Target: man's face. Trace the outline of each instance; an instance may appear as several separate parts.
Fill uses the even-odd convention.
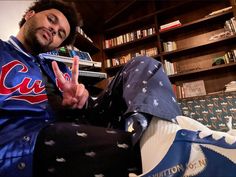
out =
[[[59,11],[59,10],[54,9],[50,9],[48,10],[43,11],[36,13],[32,12],[26,20],[24,31],[24,34],[25,40],[28,46],[35,53],[39,53],[49,51],[54,49],[60,46],[63,41],[67,38],[70,32],[70,26],[68,21],[64,14]]]

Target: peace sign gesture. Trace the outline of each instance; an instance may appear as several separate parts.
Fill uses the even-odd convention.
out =
[[[72,108],[77,108],[82,109],[85,104],[89,96],[89,94],[87,90],[83,84],[78,83],[79,71],[79,69],[78,58],[76,57],[73,58],[72,71],[72,79],[70,80],[66,80],[63,75],[58,66],[56,61],[53,61],[52,63],[52,67],[55,75],[62,87],[61,88],[63,92],[63,98],[62,105],[71,107]]]

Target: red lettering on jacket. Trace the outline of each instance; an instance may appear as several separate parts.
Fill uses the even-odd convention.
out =
[[[23,78],[22,81],[14,86],[7,86],[5,81],[7,77],[12,70],[14,68],[19,65],[19,66],[23,67],[18,71],[19,75],[21,73],[27,73],[29,68],[19,61],[15,60],[14,60],[10,62],[3,66],[2,65],[2,70],[0,74],[0,95],[8,95],[17,91],[22,95],[13,96],[8,98],[9,101],[9,99],[20,100],[25,101],[30,103],[33,104],[39,103],[44,101],[47,100],[47,95],[45,94],[39,94],[41,93],[45,90],[45,86],[43,85],[42,84],[42,80],[35,80],[32,85],[31,82],[32,82],[32,78],[26,77]],[[14,76],[17,77],[17,76],[18,75]],[[29,85],[31,84],[32,86]]]

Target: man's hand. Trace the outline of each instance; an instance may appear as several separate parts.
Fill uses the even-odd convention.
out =
[[[63,98],[62,105],[67,106],[69,106],[73,108],[79,108],[79,109],[83,108],[83,107],[87,100],[89,96],[89,94],[87,90],[83,84],[79,84],[78,81],[79,73],[79,69],[78,58],[74,57],[73,59],[72,70],[72,79],[69,81],[64,78],[62,73],[59,68],[56,62],[54,61],[52,62],[52,66],[54,73],[56,77],[60,83],[62,87],[63,94]]]

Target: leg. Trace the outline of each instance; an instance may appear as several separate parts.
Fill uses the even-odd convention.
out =
[[[43,177],[41,176],[50,177],[48,176],[57,177],[63,177],[67,176],[74,177],[80,176],[81,177],[93,177],[100,174],[106,176],[123,177],[128,176],[129,161],[132,154],[131,149],[130,133],[118,130],[104,128],[71,123],[56,123],[44,129],[43,129],[38,138],[36,146],[34,164],[34,176]]]
[[[176,116],[182,115],[178,105],[169,80],[164,71],[161,63],[149,57],[138,57],[135,58],[125,65],[123,69],[117,74],[112,82],[100,97],[96,101],[92,109],[101,111],[95,115],[100,115],[102,121],[99,122],[107,121],[107,125],[114,128],[125,129],[133,129],[134,134],[139,136],[134,136],[133,142],[135,143],[147,126],[152,117],[159,117],[170,122],[175,120]]]
[[[205,126],[189,121],[190,119],[181,120],[181,114],[175,99],[171,86],[167,77],[162,70],[161,64],[146,57],[135,58],[135,59],[126,65],[113,82],[113,87],[109,88],[122,88],[117,95],[121,95],[126,109],[123,113],[123,115],[131,115],[136,112],[141,113],[146,113],[153,116],[151,124],[145,132],[141,141],[141,150],[144,174],[139,176],[217,176],[234,176],[236,169],[235,151],[236,147],[236,138],[225,133],[211,131]],[[150,73],[150,77],[147,77],[146,73]],[[222,167],[222,161],[226,166]],[[215,168],[217,170],[211,170]]]
[[[135,58],[125,65],[123,69],[117,74],[115,78],[111,84],[108,88],[108,92],[116,94],[118,99],[123,101],[125,105],[124,115],[128,115],[136,112],[140,112],[148,114],[170,120],[181,114],[181,112],[178,105],[174,94],[172,90],[171,84],[166,74],[165,73],[161,63],[151,57],[142,57],[137,57]]]
[[[151,116],[160,117],[170,121],[176,117],[176,116],[181,115],[181,112],[178,105],[169,80],[164,71],[161,63],[149,57],[137,57],[128,62],[120,71],[115,77],[111,83],[101,96],[97,99],[95,103],[92,107],[92,111],[99,110],[95,115],[100,115],[102,121],[97,122],[104,122],[105,119],[106,124],[114,128],[124,129],[130,121],[126,118],[132,116],[131,123],[136,117],[131,115],[138,113],[143,115],[138,117],[146,117],[149,123]]]
[[[176,116],[181,115],[180,110],[177,104],[175,96],[172,90],[171,84],[168,78],[165,73],[161,63],[151,58],[147,57],[137,57],[132,60],[124,67],[122,72],[117,76],[122,78],[122,97],[127,108],[124,114],[127,118],[126,125],[128,125],[128,130],[130,127],[129,125],[137,125],[130,128],[134,131],[133,143],[136,143],[141,136],[143,132],[146,128],[152,117],[153,116],[157,117],[161,117],[170,121],[176,117]],[[146,122],[145,120],[143,117],[146,117]]]

